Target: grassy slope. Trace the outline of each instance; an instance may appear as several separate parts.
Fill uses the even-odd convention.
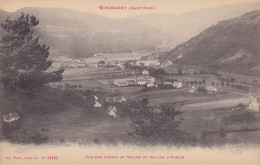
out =
[[[260,11],[254,11],[233,19],[222,21],[215,25],[207,29],[198,35],[169,52],[162,56],[160,60],[163,61],[169,59],[178,63],[194,65],[200,65],[209,66],[218,69],[225,69],[231,71],[244,72],[244,73],[249,71],[260,63],[259,52],[260,54],[260,46],[259,48],[260,36],[259,32],[260,24]],[[243,54],[238,58],[234,60],[223,62],[224,60],[239,54]],[[175,57],[180,56],[181,54],[182,58],[178,59]]]

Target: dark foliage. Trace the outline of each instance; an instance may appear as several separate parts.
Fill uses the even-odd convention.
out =
[[[7,94],[13,93],[17,91],[28,92],[36,88],[42,87],[46,84],[53,82],[60,81],[62,78],[63,69],[51,72],[45,72],[51,65],[52,61],[48,59],[49,55],[49,47],[39,42],[39,36],[36,37],[32,34],[34,33],[33,28],[39,24],[39,20],[35,19],[37,18],[23,13],[17,18],[11,21],[8,17],[1,25],[4,33],[1,40],[1,51],[2,53],[0,57],[0,70],[2,73],[0,80],[3,86],[3,91]]]
[[[177,144],[184,143],[184,140],[185,141],[183,132],[180,130],[180,126],[182,121],[181,115],[182,113],[178,107],[177,109],[175,104],[163,104],[160,108],[162,112],[154,114],[153,110],[147,107],[143,107],[143,109],[135,113],[131,118],[131,127],[133,131],[129,134],[134,140],[136,142],[143,145],[150,144]]]

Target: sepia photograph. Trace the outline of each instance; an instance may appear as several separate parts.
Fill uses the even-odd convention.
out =
[[[204,164],[260,164],[260,0],[195,0],[191,1],[177,0],[10,0],[0,0],[0,164]]]

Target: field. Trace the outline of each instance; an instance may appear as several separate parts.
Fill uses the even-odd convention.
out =
[[[208,146],[213,142],[218,143],[222,141],[230,143],[236,142],[239,143],[244,143],[259,144],[260,135],[259,133],[260,123],[256,121],[252,123],[242,122],[232,125],[226,125],[225,119],[235,114],[239,114],[240,112],[231,111],[232,108],[242,102],[246,107],[253,98],[238,90],[225,87],[217,86],[218,92],[214,94],[203,93],[199,92],[191,93],[188,92],[192,85],[184,83],[184,88],[180,89],[154,90],[146,92],[139,92],[144,88],[143,86],[121,87],[116,86],[112,83],[113,79],[128,77],[132,71],[116,70],[111,70],[104,68],[95,67],[94,62],[102,59],[104,56],[94,56],[93,64],[85,68],[70,68],[65,70],[62,81],[51,85],[52,86],[64,90],[66,85],[74,86],[71,90],[93,90],[101,103],[105,101],[106,97],[115,96],[122,96],[138,102],[144,98],[148,98],[150,106],[173,102],[178,103],[184,103],[183,112],[182,116],[184,120],[181,126],[182,131],[186,133],[193,139],[199,143],[204,142],[202,138],[206,139]],[[83,106],[71,106],[62,111],[56,111],[52,113],[48,113],[38,114],[30,113],[22,117],[19,130],[16,134],[22,136],[33,135],[42,130],[46,130],[46,134],[49,138],[51,143],[65,143],[63,142],[86,144],[94,143],[101,144],[113,144],[118,142],[122,142],[128,138],[129,125],[128,118],[124,120],[115,120],[107,115],[103,107],[98,109],[94,108],[89,112],[85,111]],[[169,75],[164,76],[164,80],[171,79],[176,79],[181,82],[186,81],[201,81],[204,79],[207,81],[205,85],[211,86],[212,81],[219,82],[214,75],[206,74],[202,75],[187,75],[183,76]],[[226,134],[224,138],[219,138],[220,129],[224,129]],[[254,113],[258,120],[260,117],[258,112]],[[197,88],[199,85],[195,85]]]
[[[97,113],[93,112],[91,113],[87,112],[80,108],[76,107],[71,107],[70,110],[49,114],[40,115],[34,114],[27,115],[22,118],[20,125],[20,131],[16,133],[21,135],[19,136],[23,136],[25,129],[27,135],[32,135],[42,130],[42,129],[47,130],[46,135],[50,138],[50,142],[57,143],[57,142],[88,143],[101,143],[103,144],[108,143],[112,143],[119,140],[127,134],[128,123],[110,118],[102,114]]]
[[[218,108],[229,107],[234,106],[240,103],[248,104],[249,103],[251,99],[245,96],[238,94],[233,93],[221,92],[215,94],[199,93],[190,93],[189,94],[188,89],[184,88],[185,89],[178,89],[164,90],[148,92],[141,93],[134,98],[138,100],[142,98],[148,98],[150,104],[155,105],[160,103],[164,103],[175,102],[180,103],[180,102],[184,103],[184,110],[189,109],[194,109],[194,110]]]
[[[255,113],[256,119],[256,121],[242,121],[231,126],[227,125],[224,121],[224,119],[228,118],[229,119],[231,115],[238,114],[242,112],[237,112],[231,111],[225,108],[219,108],[219,109],[188,111],[184,111],[183,116],[184,120],[182,126],[182,130],[186,132],[195,139],[200,139],[203,133],[212,132],[216,132],[214,136],[215,140],[210,142],[213,143],[217,143],[218,140],[220,140],[218,132],[221,128],[225,129],[227,132],[224,139],[231,143],[234,142],[238,143],[251,144],[259,144],[260,142],[260,131],[259,129],[260,123],[259,121],[260,117],[259,113]],[[257,131],[253,129],[258,128]],[[254,131],[250,131],[251,128]],[[238,130],[239,131],[234,131],[234,130]]]

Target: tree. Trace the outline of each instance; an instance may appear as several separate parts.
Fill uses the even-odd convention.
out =
[[[103,60],[102,60],[98,62],[98,65],[105,65],[105,61]]]
[[[204,78],[202,82],[205,87],[206,81]]]
[[[29,92],[36,88],[42,87],[46,84],[53,82],[61,81],[63,77],[61,76],[65,69],[61,69],[51,72],[45,72],[52,64],[52,60],[48,60],[49,54],[49,47],[39,42],[39,36],[34,37],[33,32],[34,34],[33,28],[39,24],[39,20],[37,20],[35,16],[31,16],[27,14],[22,13],[19,17],[13,20],[7,18],[1,25],[3,31],[3,35],[1,41],[1,50],[2,54],[0,56],[0,71],[2,72],[2,76],[0,78],[3,87],[3,91],[7,94],[14,92],[20,91],[25,92]]]
[[[140,102],[142,106],[145,106],[149,104],[149,102],[148,98],[142,98],[141,102]]]
[[[227,81],[226,86],[229,87],[230,87],[230,85]]]
[[[182,70],[182,68],[178,68],[178,75],[183,75]]]
[[[147,107],[144,108],[140,111],[131,117],[131,123],[130,128],[132,129],[132,133],[129,133],[135,142],[135,143],[148,144],[176,144],[183,143],[184,139],[183,132],[181,132],[180,127],[182,120],[183,120],[180,115],[183,113],[179,109],[184,105],[182,105],[178,108],[177,109],[175,104],[164,104],[160,106],[161,112],[161,113],[154,114],[153,109],[147,109]]]
[[[224,87],[224,83],[225,82],[221,81],[221,86]]]

